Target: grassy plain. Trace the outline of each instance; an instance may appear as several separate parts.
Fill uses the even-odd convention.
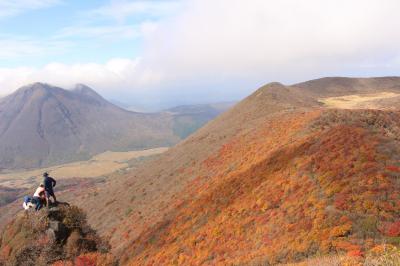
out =
[[[357,94],[334,97],[323,98],[318,101],[322,103],[329,108],[350,109],[389,109],[391,106],[383,106],[378,102],[381,100],[394,98],[400,96],[400,94],[391,92],[379,92],[381,93],[367,94]]]
[[[86,161],[81,161],[45,168],[36,169],[27,171],[7,172],[0,173],[0,186],[7,188],[30,188],[32,185],[41,181],[43,172],[47,171],[48,172],[57,179],[80,178],[88,178],[105,176],[120,170],[125,169],[130,167],[129,162],[131,160],[154,155],[160,154],[166,151],[168,148],[161,147],[163,148],[157,148],[138,151],[116,152],[108,151],[97,155]]]

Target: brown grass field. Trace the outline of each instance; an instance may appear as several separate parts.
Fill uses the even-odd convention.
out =
[[[31,188],[33,183],[38,183],[42,178],[42,174],[46,171],[58,179],[79,178],[88,178],[105,176],[123,169],[129,168],[129,161],[135,159],[160,154],[166,151],[168,148],[161,147],[163,148],[157,148],[138,151],[118,152],[114,152],[108,151],[97,155],[86,161],[82,161],[44,168],[27,171],[3,173],[0,173],[0,186],[8,188]]]
[[[350,109],[390,109],[390,106],[382,106],[379,101],[394,98],[400,96],[400,94],[391,92],[380,92],[382,93],[366,94],[357,94],[334,97],[323,98],[318,101],[322,103],[329,108]]]

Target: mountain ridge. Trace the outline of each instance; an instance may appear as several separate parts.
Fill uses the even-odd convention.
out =
[[[395,179],[397,175],[396,155],[400,145],[397,138],[399,111],[328,109],[317,100],[330,94],[323,91],[325,87],[309,92],[301,88],[272,83],[262,87],[158,158],[129,173],[125,174],[101,190],[95,190],[99,198],[107,198],[107,208],[93,212],[89,210],[89,219],[101,232],[109,237],[115,253],[128,265],[179,264],[270,264],[300,261],[317,253],[363,254],[385,241],[391,241],[387,229],[393,227],[399,217],[395,202],[400,200]],[[384,91],[388,88],[397,88],[397,78],[377,87],[354,86],[349,92],[367,93]],[[125,190],[119,196],[132,199],[124,202],[105,196],[121,190],[122,185]],[[100,221],[106,212],[110,216],[123,217],[121,221]],[[96,205],[96,199],[87,198],[86,202],[90,206]],[[387,194],[393,195],[387,199],[388,204],[380,199]],[[373,240],[364,241],[365,234]],[[376,190],[375,183],[380,183],[380,189]],[[376,215],[382,209],[384,214]],[[330,84],[333,88],[341,86]],[[360,190],[351,189],[358,186]]]
[[[400,90],[400,76],[388,76],[386,77],[360,78],[340,77],[326,77],[303,82],[290,85],[290,87],[300,88],[316,96],[323,97],[339,96],[347,94],[368,93],[372,93],[378,90],[392,91],[399,92]]]

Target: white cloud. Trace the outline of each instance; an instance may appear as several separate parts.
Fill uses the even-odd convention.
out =
[[[194,0],[186,3],[184,10],[174,19],[160,25],[154,33],[149,35],[146,43],[147,51],[143,56],[145,63],[154,66],[172,80],[193,79],[200,76],[215,79],[226,77],[228,83],[231,78],[248,78],[269,80],[273,79],[294,80],[312,76],[316,77],[328,73],[336,73],[340,70],[359,70],[364,63],[373,63],[378,67],[382,64],[391,64],[393,58],[400,54],[400,21],[397,15],[400,6],[400,2],[393,0],[382,1],[376,0],[343,0],[329,1],[309,0],[305,1],[289,0],[272,1],[260,0],[245,1],[237,0]]]
[[[60,63],[51,63],[39,68],[0,68],[0,86],[2,89],[0,95],[5,95],[24,85],[38,81],[48,83],[65,88],[69,88],[78,83],[84,83],[94,88],[105,95],[109,94],[111,87],[113,93],[132,87],[132,86],[139,87],[157,82],[159,78],[144,70],[139,68],[140,59],[133,60],[120,58],[114,58],[103,64],[88,63],[67,65]]]
[[[0,18],[14,16],[29,10],[33,10],[38,9],[50,7],[60,3],[62,2],[59,0],[0,0]]]
[[[0,69],[0,88],[5,88],[8,92],[15,88],[17,83],[21,85],[34,81],[43,81],[65,86],[76,82],[87,83],[105,93],[120,91],[133,95],[140,93],[144,90],[161,92],[174,96],[185,93],[195,95],[201,92],[205,102],[218,94],[222,98],[240,90],[243,95],[263,83],[271,81],[292,82],[330,75],[362,76],[379,75],[394,75],[400,72],[400,21],[397,14],[400,7],[400,2],[396,0],[325,0],[282,0],[278,1],[266,0],[189,0],[184,2],[176,15],[149,25],[142,30],[144,52],[140,56],[141,60],[114,59],[104,64],[80,64],[74,65],[52,64],[36,69]],[[111,10],[102,9],[96,10],[97,14],[123,20],[127,16],[142,11],[138,6],[148,2],[152,5],[165,2],[139,1],[136,7],[124,12],[117,8],[122,2],[113,2]]]

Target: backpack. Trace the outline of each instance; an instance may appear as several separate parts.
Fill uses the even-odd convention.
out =
[[[24,203],[26,203],[26,204],[32,201],[32,198],[28,196],[25,196],[24,199]]]

